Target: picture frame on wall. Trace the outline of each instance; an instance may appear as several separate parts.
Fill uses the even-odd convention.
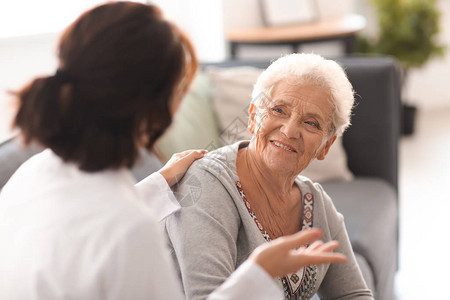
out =
[[[262,15],[265,26],[282,26],[306,23],[317,21],[319,19],[319,15],[317,3],[315,0],[260,0]]]

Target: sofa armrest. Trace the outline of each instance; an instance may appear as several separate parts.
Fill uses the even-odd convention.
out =
[[[35,154],[40,152],[43,149],[35,145],[26,146],[22,144],[19,138],[13,137],[1,143],[0,144],[0,167],[1,165],[0,174],[0,191],[6,183],[13,174],[19,167],[22,163]]]
[[[19,137],[14,137],[0,143],[0,191],[17,169],[27,160],[34,155],[45,149],[34,144],[27,146],[23,145]],[[131,170],[137,181],[141,180],[150,174],[160,169],[163,165],[157,155],[148,151],[141,149],[139,158]]]

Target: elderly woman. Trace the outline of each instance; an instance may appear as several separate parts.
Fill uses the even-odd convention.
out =
[[[343,70],[336,62],[311,54],[291,54],[275,61],[259,77],[253,91],[253,100],[249,109],[248,129],[252,134],[252,141],[242,141],[212,152],[193,164],[174,191],[183,208],[166,219],[166,229],[186,294],[188,299],[202,299],[225,280],[247,257],[258,246],[276,238],[314,227],[320,228],[323,232],[323,241],[337,240],[340,244],[340,249],[350,260],[345,264],[321,265],[310,265],[279,279],[287,299],[309,299],[317,292],[322,299],[373,299],[365,283],[354,257],[342,216],[336,210],[330,198],[319,184],[299,175],[313,159],[323,160],[337,137],[342,134],[350,122],[350,115],[354,100],[352,87]],[[321,247],[320,243],[312,243],[309,248]]]

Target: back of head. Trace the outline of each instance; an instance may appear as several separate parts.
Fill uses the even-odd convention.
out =
[[[298,85],[315,85],[323,88],[326,92],[330,94],[330,99],[334,109],[333,126],[336,134],[341,135],[350,124],[351,111],[354,103],[354,95],[352,86],[347,77],[342,67],[333,60],[329,60],[315,54],[296,53],[284,56],[276,60],[261,74],[256,83],[253,90],[252,97],[254,100],[270,98],[270,94],[273,87],[279,82],[285,80],[289,80]]]
[[[75,162],[81,170],[96,171],[108,168],[131,167],[137,158],[139,147],[144,146],[150,149],[156,140],[171,123],[171,101],[178,94],[182,94],[187,88],[198,65],[190,41],[172,24],[163,19],[160,10],[154,6],[128,2],[114,2],[99,6],[81,15],[62,35],[59,46],[59,68],[55,75],[36,79],[19,93],[20,105],[14,122],[21,130],[26,142],[36,141],[51,149],[65,161]]]

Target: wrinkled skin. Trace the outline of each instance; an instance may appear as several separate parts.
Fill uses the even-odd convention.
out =
[[[298,175],[315,158],[323,160],[334,140],[334,136],[328,137],[331,124],[332,109],[328,94],[320,87],[310,85],[298,86],[283,80],[274,87],[271,99],[263,102],[259,110],[255,105],[251,105],[250,110],[249,129],[256,136],[251,147],[253,154],[260,164],[266,165],[271,171],[286,175],[290,177]],[[278,142],[290,147],[291,151],[283,149],[273,143]],[[322,142],[326,142],[321,149]]]

